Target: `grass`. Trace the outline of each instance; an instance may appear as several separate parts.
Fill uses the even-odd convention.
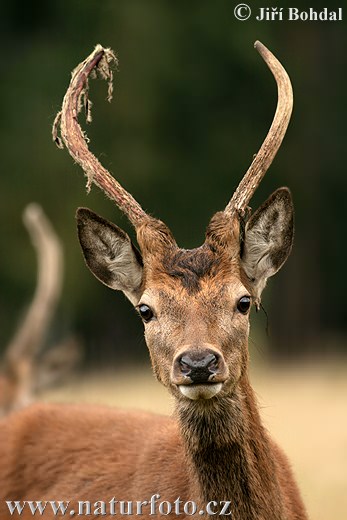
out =
[[[252,382],[257,394],[264,422],[273,436],[285,450],[292,463],[310,518],[317,520],[339,520],[346,517],[347,511],[347,362],[342,362],[336,363],[312,363],[296,367],[291,366],[259,367],[252,372]],[[141,371],[129,367],[117,372],[93,373],[75,378],[62,387],[52,390],[44,396],[45,400],[76,402],[102,403],[127,408],[140,408],[170,414],[172,407],[172,403],[165,389],[155,381],[149,368]]]

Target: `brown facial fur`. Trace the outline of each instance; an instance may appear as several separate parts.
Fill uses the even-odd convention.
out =
[[[139,303],[149,306],[154,313],[154,319],[145,325],[145,336],[150,353],[154,370],[158,378],[178,397],[182,398],[171,380],[171,369],[175,356],[186,350],[198,351],[204,348],[210,348],[222,355],[228,369],[228,379],[224,392],[230,391],[230,387],[234,386],[247,366],[248,353],[244,346],[247,342],[248,328],[248,316],[240,313],[237,309],[237,300],[250,293],[239,279],[245,278],[241,271],[236,257],[232,262],[230,250],[224,253],[220,250],[214,251],[206,244],[197,249],[189,250],[176,249],[161,256],[152,258],[150,263],[144,261],[143,293]]]

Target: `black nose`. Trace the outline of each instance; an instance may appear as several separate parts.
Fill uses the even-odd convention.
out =
[[[178,361],[182,375],[189,376],[193,384],[194,383],[207,383],[211,375],[215,374],[218,370],[218,354],[213,353],[209,352],[200,353],[187,353],[181,356]]]

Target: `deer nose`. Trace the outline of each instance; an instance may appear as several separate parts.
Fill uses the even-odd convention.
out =
[[[199,384],[211,382],[211,377],[219,372],[220,368],[220,357],[218,353],[204,350],[206,351],[187,352],[178,357],[176,361],[176,374],[178,373],[182,376],[189,378],[193,384]]]

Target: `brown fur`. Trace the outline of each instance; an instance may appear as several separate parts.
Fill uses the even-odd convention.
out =
[[[207,501],[231,500],[232,518],[254,520],[302,519],[306,517],[288,463],[283,454],[268,438],[260,423],[253,396],[245,378],[244,385],[245,395],[215,410],[208,407],[203,414],[199,409],[194,417],[188,410],[177,412],[183,431],[182,439],[176,420],[139,412],[134,413],[85,406],[37,405],[13,416],[0,430],[0,443],[2,454],[0,465],[0,519],[10,518],[3,500],[70,500],[72,508],[77,500],[108,501],[113,497],[119,500],[149,500],[153,494],[160,493],[160,500],[175,501],[179,496],[182,501],[195,500],[200,508]],[[54,518],[49,509],[43,518]],[[20,517],[28,520],[32,516],[28,513]],[[191,438],[192,425],[197,436]],[[197,474],[200,486],[196,485]],[[144,517],[149,519],[148,510]],[[215,414],[221,417],[216,421]]]

